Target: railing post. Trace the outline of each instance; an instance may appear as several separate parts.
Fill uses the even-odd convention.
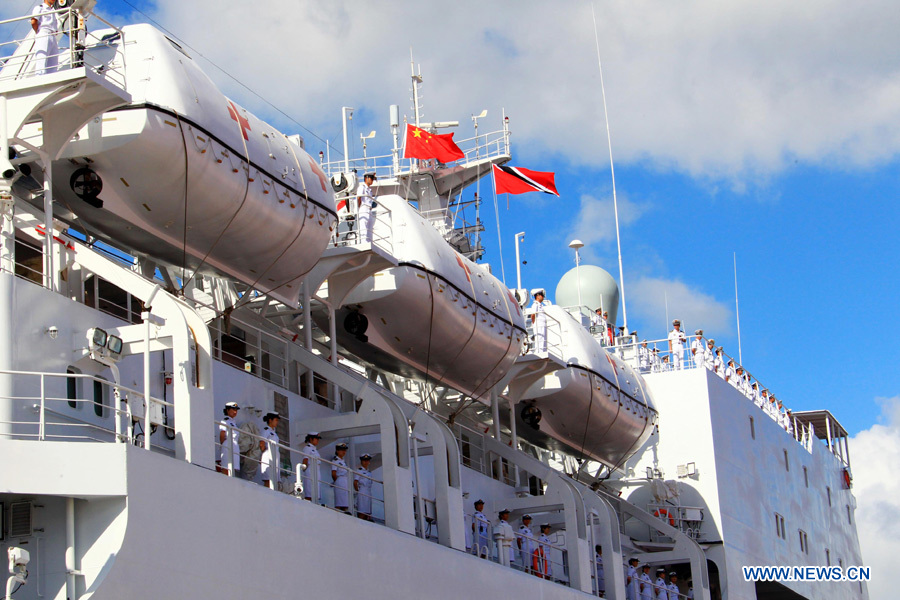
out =
[[[312,483],[312,489],[311,498],[313,502],[317,504],[321,501],[319,485],[319,457],[311,457],[307,467],[313,470],[309,478]]]
[[[42,442],[45,438],[45,399],[46,395],[45,393],[46,387],[45,380],[45,376],[42,372],[40,382],[40,387],[41,395],[40,402],[39,425],[39,438]]]
[[[235,476],[234,459],[234,427],[229,424],[227,427],[227,432],[228,434],[226,440],[228,444],[228,474],[231,478]]]
[[[115,439],[116,443],[121,443],[125,440],[122,439],[121,406],[121,394],[118,387],[114,387],[113,394],[113,414],[115,422]]]

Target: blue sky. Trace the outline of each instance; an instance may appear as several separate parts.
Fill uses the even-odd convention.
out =
[[[896,272],[900,128],[896,23],[888,1],[844,14],[839,3],[829,1],[785,7],[775,2],[740,2],[716,9],[695,1],[676,8],[657,1],[640,12],[626,2],[596,2],[616,162],[617,190],[623,215],[622,244],[630,327],[648,338],[664,337],[663,290],[668,291],[670,317],[682,316],[689,330],[701,327],[737,356],[732,257],[737,254],[743,358],[750,371],[795,410],[830,409],[852,434],[872,426],[882,413],[878,399],[899,395],[889,342],[900,337],[893,301],[900,293]],[[351,139],[372,128],[379,131],[369,154],[387,152],[387,105],[394,102],[409,113],[409,46],[424,70],[426,119],[461,120],[457,139],[471,136],[470,114],[489,109],[481,132],[496,129],[502,106],[510,112],[515,165],[556,172],[561,199],[532,194],[500,200],[506,280],[515,283],[513,234],[526,230],[524,286],[551,289],[574,261],[567,244],[574,237],[588,237],[583,260],[618,274],[611,228],[611,187],[589,2],[561,2],[553,12],[542,3],[524,1],[512,15],[500,4],[463,6],[428,17],[437,7],[417,7],[416,27],[409,27],[408,2],[387,2],[378,10],[354,2],[304,3],[282,23],[259,18],[271,1],[252,8],[231,4],[213,13],[207,3],[160,0],[139,6],[199,53],[210,58],[322,138],[339,138],[341,104],[357,107]],[[288,133],[303,130],[208,64],[207,71],[234,98]],[[492,196],[484,186],[485,258],[500,273]],[[100,2],[103,12],[119,24],[145,21],[120,0]],[[323,144],[304,131],[310,154],[317,154]],[[471,23],[474,7],[490,27]]]

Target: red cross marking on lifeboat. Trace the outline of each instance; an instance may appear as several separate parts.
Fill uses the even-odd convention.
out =
[[[471,284],[471,280],[469,268],[465,264],[459,254],[456,254],[456,260],[458,264],[464,271],[467,279]]]
[[[507,290],[507,293],[509,297],[510,301],[515,307],[518,315],[522,315],[521,314],[520,308],[518,303],[515,299],[511,291]]]
[[[323,193],[327,191],[325,183],[326,177],[324,173],[316,162],[311,158],[307,157],[308,162],[313,173],[319,179]]]
[[[611,357],[607,354],[606,358],[615,371],[617,372],[617,366],[616,364]]]
[[[240,125],[244,140],[249,140],[247,132],[251,130],[249,122],[239,111],[235,105],[229,100],[228,108],[231,119],[236,121]]]

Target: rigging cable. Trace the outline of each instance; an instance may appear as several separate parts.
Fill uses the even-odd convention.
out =
[[[273,103],[228,72],[195,48],[151,17],[146,13],[138,8],[128,0],[122,0],[122,2],[130,7],[136,12],[144,16],[152,23],[171,36],[177,39],[199,56],[240,86],[258,98],[288,120],[295,124],[324,144],[327,144],[327,141],[289,115]]]

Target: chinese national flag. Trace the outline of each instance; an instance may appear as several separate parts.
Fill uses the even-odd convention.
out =
[[[513,167],[493,165],[493,171],[496,193],[520,194],[530,192],[542,192],[560,196],[555,186],[555,176],[553,172],[545,172],[533,171],[519,167]]]
[[[436,159],[443,163],[451,162],[465,157],[465,155],[453,140],[453,134],[433,134],[407,123],[406,139],[404,153],[404,158],[424,159]]]

